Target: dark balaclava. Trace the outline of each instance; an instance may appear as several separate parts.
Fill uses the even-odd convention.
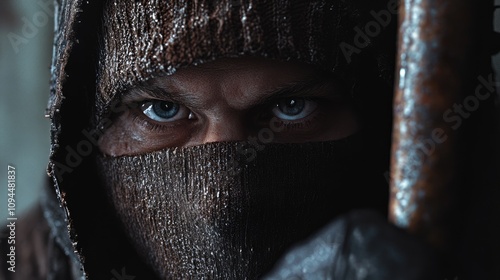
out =
[[[142,257],[164,278],[180,279],[185,277],[197,279],[205,277],[217,279],[237,279],[254,278],[267,271],[281,253],[296,241],[306,238],[311,232],[319,228],[338,214],[356,207],[383,207],[385,192],[374,182],[367,182],[359,173],[376,179],[377,173],[362,162],[364,156],[359,137],[354,136],[343,140],[320,143],[296,144],[267,144],[250,163],[241,151],[250,148],[246,142],[213,143],[187,148],[171,148],[156,152],[134,156],[106,157],[100,160],[111,199],[126,230]],[[379,183],[384,177],[379,173]]]
[[[340,213],[355,207],[383,206],[385,192],[373,182],[364,182],[360,174],[367,175],[359,138],[355,136],[341,141],[295,145],[273,144],[255,148],[244,142],[230,143],[214,143],[188,148],[171,148],[152,153],[128,156],[99,158],[111,200],[128,235],[141,255],[162,278],[194,278],[235,279],[254,278],[266,272],[285,249],[298,240],[302,239]],[[151,77],[170,74],[180,67],[229,56],[256,55],[279,59],[296,60],[318,65],[326,69],[334,69],[336,59],[329,50],[336,50],[334,36],[339,32],[336,26],[342,19],[340,2],[318,1],[172,1],[110,1],[105,10],[104,45],[100,75],[100,91],[103,104],[109,103],[115,95]],[[248,155],[253,148],[257,155]],[[377,179],[384,180],[380,172]]]
[[[340,214],[354,208],[371,208],[386,211],[388,188],[384,174],[387,169],[389,132],[379,125],[375,129],[368,123],[363,131],[342,140],[317,143],[291,144],[260,143],[259,147],[245,141],[215,143],[183,148],[169,148],[155,152],[114,157],[97,153],[92,156],[97,164],[86,161],[60,185],[63,204],[74,219],[70,221],[71,240],[79,240],[75,245],[90,277],[110,275],[98,258],[113,263],[105,267],[119,269],[124,262],[130,270],[137,266],[136,275],[150,269],[161,279],[253,279],[264,275],[288,247],[311,234]],[[89,127],[95,131],[106,129],[113,114],[112,104],[120,100],[121,93],[152,78],[173,74],[179,68],[203,63],[226,57],[256,56],[283,61],[295,61],[311,64],[331,73],[351,89],[350,95],[363,117],[368,114],[374,122],[383,119],[390,128],[389,108],[391,87],[389,75],[392,63],[384,54],[390,51],[368,41],[362,52],[350,53],[349,62],[339,45],[343,42],[352,46],[358,30],[372,19],[369,10],[386,8],[386,1],[342,1],[325,0],[303,1],[278,0],[170,1],[149,0],[126,1],[111,0],[103,2],[102,19],[95,24],[99,32],[97,82],[94,87],[78,87],[78,82],[71,84],[74,92],[97,89]],[[92,192],[106,191],[109,200],[99,208],[102,222],[82,210],[95,211],[81,200]],[[76,101],[63,101],[56,94],[52,114],[58,117],[60,104],[66,104],[62,114],[72,115],[71,109],[82,105]],[[77,143],[78,137],[72,138],[54,129],[56,141]],[[77,65],[85,66],[84,56],[73,56],[73,73],[77,73]],[[52,159],[63,159],[68,156],[56,147]],[[84,175],[90,172],[99,172],[101,180],[96,182]],[[81,51],[87,46],[83,39],[73,48]],[[125,242],[130,242],[139,259],[129,252]],[[73,27],[77,32],[79,19],[75,17]],[[99,229],[91,230],[93,221]],[[86,115],[80,114],[84,126]],[[274,131],[268,129],[268,140]],[[115,219],[120,226],[114,228]]]

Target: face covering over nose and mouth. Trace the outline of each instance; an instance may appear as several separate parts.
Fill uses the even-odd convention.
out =
[[[171,148],[151,153],[132,156],[111,157],[103,156],[98,159],[107,191],[128,236],[138,252],[162,279],[198,279],[202,278],[219,279],[253,279],[262,275],[269,270],[280,255],[291,245],[304,238],[339,214],[355,207],[379,207],[384,192],[373,183],[364,180],[373,177],[375,171],[367,171],[360,136],[356,135],[342,140],[301,144],[269,144],[249,163],[243,152],[249,146],[243,142],[230,142],[212,143],[186,148]]]

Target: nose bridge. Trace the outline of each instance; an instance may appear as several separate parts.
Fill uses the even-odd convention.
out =
[[[245,140],[248,136],[248,132],[243,120],[242,117],[236,114],[225,114],[221,116],[209,120],[205,130],[204,136],[203,143],[217,142],[226,141],[238,141]]]

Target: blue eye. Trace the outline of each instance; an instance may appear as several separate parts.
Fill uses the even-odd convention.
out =
[[[317,102],[309,100],[302,98],[290,98],[284,99],[278,101],[272,111],[275,116],[281,119],[286,120],[298,120],[306,117],[310,115],[317,107]]]
[[[162,122],[170,122],[184,118],[188,119],[191,118],[192,114],[185,106],[169,101],[153,100],[151,101],[147,101],[141,104],[141,109],[144,114],[149,118],[155,121]]]

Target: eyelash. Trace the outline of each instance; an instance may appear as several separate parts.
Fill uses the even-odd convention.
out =
[[[324,111],[323,113],[319,108],[315,110],[319,112],[314,112],[309,116],[302,120],[296,121],[289,121],[283,120],[278,123],[283,126],[284,130],[280,133],[286,132],[290,132],[294,130],[299,130],[305,127],[308,127],[319,119],[324,115]]]
[[[312,101],[317,103],[317,108],[308,116],[302,119],[293,121],[289,120],[285,120],[281,119],[279,124],[284,126],[285,130],[299,129],[305,126],[309,125],[315,121],[320,117],[324,115],[324,108],[329,104],[329,100],[325,98],[303,98],[307,101]],[[255,109],[254,113],[255,112],[264,112],[256,118],[256,122],[262,126],[267,124],[273,117],[272,108],[273,110],[274,105],[265,105]],[[275,104],[279,101],[273,100],[267,104]],[[294,125],[300,125],[300,127],[293,128]]]
[[[149,130],[153,132],[166,132],[176,125],[179,125],[176,123],[171,123],[167,124],[167,123],[162,124],[156,123],[152,121],[143,114],[140,110],[135,109],[131,111],[132,115],[132,122],[144,127]]]
[[[168,123],[156,123],[146,116],[140,110],[141,104],[143,102],[134,102],[135,106],[131,109],[132,119],[133,123],[140,125],[153,132],[157,132],[159,133],[166,132],[174,127],[178,125],[185,120],[179,120],[174,122]],[[283,126],[285,132],[289,132],[293,130],[301,129],[313,123],[325,113],[321,109],[326,101],[318,98],[311,99],[305,99],[309,101],[314,101],[318,103],[318,108],[309,116],[304,119],[295,121],[281,120],[278,124]],[[271,111],[272,106],[266,105],[259,110]],[[272,105],[276,102],[271,102]],[[294,127],[295,125],[300,127]]]

